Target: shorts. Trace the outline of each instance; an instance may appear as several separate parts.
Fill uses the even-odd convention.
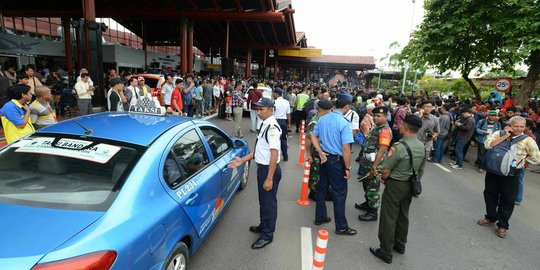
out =
[[[228,104],[227,103],[225,112],[228,113],[232,113],[232,106]]]

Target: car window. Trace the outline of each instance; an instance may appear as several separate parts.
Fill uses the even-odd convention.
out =
[[[172,174],[168,171],[166,180],[172,187],[182,183],[193,175],[197,173],[210,163],[208,155],[201,139],[195,129],[192,129],[180,137],[171,150],[170,156],[166,160],[173,160],[176,162],[179,172],[180,179],[173,179],[178,174]],[[167,164],[165,164],[164,170],[167,170]],[[169,167],[174,170],[174,166]],[[166,175],[164,171],[164,177]]]
[[[204,136],[208,143],[214,157],[214,160],[218,158],[229,150],[233,148],[232,143],[228,137],[216,129],[211,127],[201,127],[201,130]]]
[[[138,160],[140,153],[135,147],[118,143],[113,141],[89,139],[85,140],[50,136],[45,137],[34,136],[12,145],[0,152],[0,202],[22,205],[62,209],[104,211],[110,206],[123,183],[122,179],[128,175],[131,166]]]
[[[145,80],[145,82],[149,87],[154,88],[159,88],[158,82],[159,84],[159,79],[150,78],[146,77]]]

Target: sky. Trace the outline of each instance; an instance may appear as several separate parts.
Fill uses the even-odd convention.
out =
[[[403,47],[407,44],[411,27],[411,20],[415,26],[421,23],[424,13],[423,6],[424,0],[416,0],[414,4],[411,0],[292,0],[292,6],[295,10],[294,18],[296,31],[306,32],[307,45],[321,49],[324,55],[341,55],[374,56],[377,65],[387,66],[387,63],[380,63],[379,59],[383,57],[400,51],[400,49],[389,50],[390,44],[396,41]],[[414,7],[414,19],[413,16],[413,5]]]

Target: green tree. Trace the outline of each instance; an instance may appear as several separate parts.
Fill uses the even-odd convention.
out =
[[[523,62],[528,65],[528,72],[521,88],[515,97],[515,104],[526,105],[534,90],[536,81],[539,79],[540,73],[540,0],[498,0],[500,9],[496,20],[491,23],[492,27],[498,34],[500,39],[504,41],[504,49],[513,53],[511,60],[518,63]]]
[[[448,71],[458,71],[473,91],[476,98],[481,99],[479,89],[469,77],[473,70],[484,70],[488,65],[506,67],[511,66],[516,62],[515,54],[507,49],[498,32],[493,28],[489,22],[496,21],[496,17],[500,15],[500,7],[502,0],[487,1],[483,0],[463,0],[459,1],[435,0],[426,0],[424,4],[425,12],[425,17],[418,30],[414,32],[409,43],[401,52],[401,57],[417,66],[425,66],[436,69],[441,73]]]

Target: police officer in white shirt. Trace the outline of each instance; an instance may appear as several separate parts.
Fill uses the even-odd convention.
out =
[[[241,158],[237,157],[229,163],[229,167],[234,168],[240,166],[241,164],[254,158],[257,165],[257,176],[260,210],[260,224],[257,226],[252,226],[248,229],[254,233],[260,234],[260,236],[251,246],[252,249],[261,249],[272,242],[277,218],[277,193],[282,174],[279,164],[281,147],[280,138],[282,131],[273,115],[274,102],[271,99],[262,97],[256,104],[259,108],[256,112],[263,122],[260,128],[255,145],[254,151],[247,155]]]
[[[287,131],[290,127],[291,118],[290,117],[291,109],[289,101],[285,100],[282,96],[283,96],[283,90],[278,87],[273,90],[273,97],[275,101],[275,106],[274,115],[282,131],[281,138],[281,148],[284,161],[288,161],[287,140]]]

